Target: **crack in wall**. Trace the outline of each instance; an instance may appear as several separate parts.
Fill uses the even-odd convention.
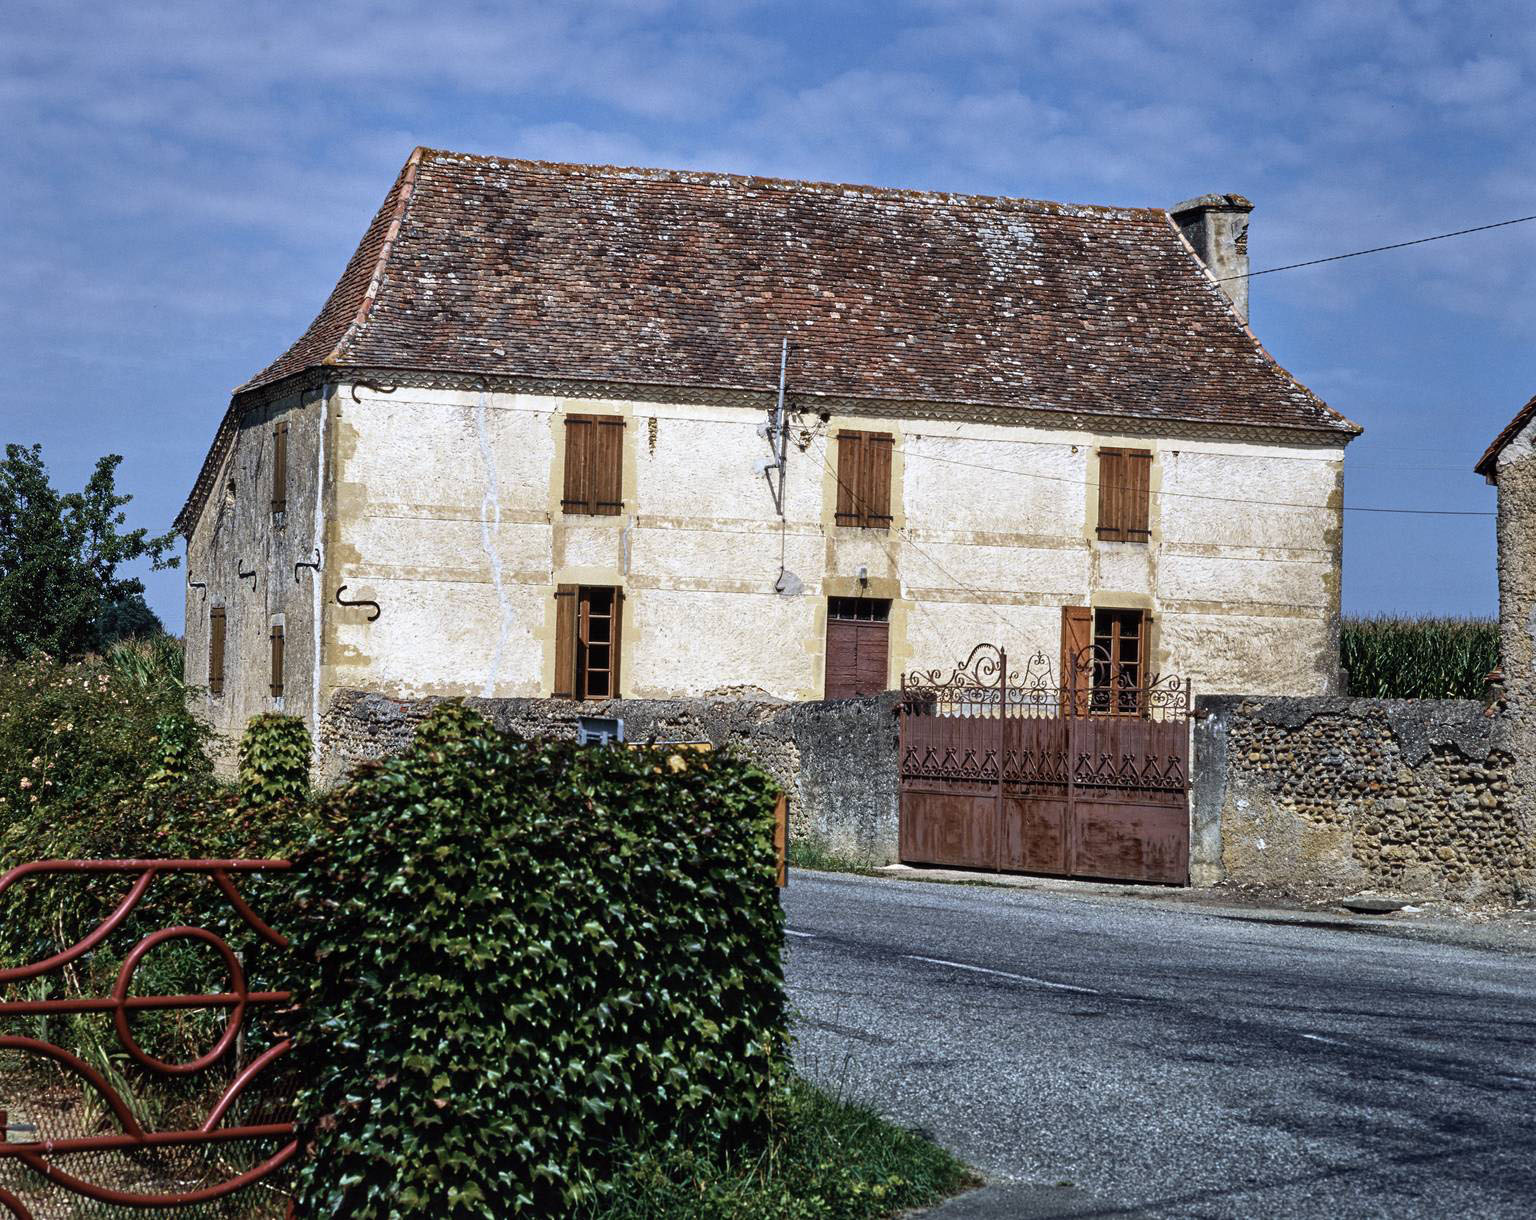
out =
[[[501,521],[498,477],[487,426],[488,391],[481,391],[478,396],[474,414],[476,433],[485,470],[486,488],[482,497],[480,514],[482,547],[488,558],[500,613],[500,628],[490,667],[481,691],[482,697],[492,697],[512,623],[512,609],[508,593],[504,585],[501,558],[494,541],[499,535]]]

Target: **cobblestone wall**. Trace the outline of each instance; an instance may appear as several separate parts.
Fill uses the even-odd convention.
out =
[[[1536,895],[1532,833],[1514,800],[1508,724],[1473,701],[1223,697],[1200,698],[1195,733],[1192,870],[1196,884],[1223,880],[1316,898],[1367,889],[1420,897],[1510,903]]]
[[[683,742],[707,741],[717,748],[734,748],[773,775],[788,793],[791,839],[814,840],[827,850],[872,863],[889,863],[897,859],[898,813],[894,695],[871,698],[797,703],[720,698],[591,702],[545,699],[465,699],[500,727],[522,737],[575,738],[577,715],[622,716],[628,741]],[[322,716],[317,737],[317,781],[332,785],[360,761],[386,757],[408,747],[422,718],[442,700],[430,698],[403,701],[349,689],[337,693]]]

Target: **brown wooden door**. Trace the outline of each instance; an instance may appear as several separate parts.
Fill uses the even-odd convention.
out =
[[[825,689],[825,698],[843,698],[879,693],[887,688],[889,648],[889,623],[829,618],[827,628],[827,651]]]

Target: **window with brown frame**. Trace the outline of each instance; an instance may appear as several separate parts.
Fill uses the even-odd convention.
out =
[[[226,613],[225,608],[216,606],[209,610],[209,652],[208,687],[210,695],[221,696],[224,688]]]
[[[1150,616],[1141,610],[1100,608],[1094,612],[1094,649],[1092,710],[1100,715],[1139,716],[1143,710]]]
[[[271,510],[274,514],[285,513],[286,505],[288,434],[288,421],[279,421],[274,425],[273,439],[274,440],[272,479]]]
[[[284,694],[284,626],[275,624],[270,627],[270,692],[272,697],[277,698]]]
[[[828,602],[826,659],[824,697],[829,699],[853,697],[878,693],[887,689],[889,677],[889,635],[890,599],[831,597]]]
[[[621,417],[577,414],[565,416],[565,459],[562,507],[567,515],[618,515],[623,508],[622,485],[622,461],[625,420]]]
[[[589,700],[619,697],[623,592],[617,587],[562,585],[556,590],[556,666],[555,697]]]
[[[1102,540],[1145,542],[1150,539],[1149,519],[1151,450],[1107,448],[1099,449],[1099,502],[1097,536]]]
[[[835,521],[840,525],[885,529],[892,524],[891,493],[891,470],[894,436],[888,433],[841,430],[837,437],[837,497]]]

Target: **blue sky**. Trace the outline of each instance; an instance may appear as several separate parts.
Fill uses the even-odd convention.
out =
[[[232,388],[286,346],[311,319],[404,159],[416,143],[480,153],[710,169],[1101,203],[1166,206],[1200,192],[1237,191],[1256,201],[1250,240],[1255,269],[1536,213],[1536,27],[1525,4],[1394,0],[1260,4],[1182,0],[895,0],[801,3],[683,0],[580,3],[316,3],[10,0],[0,10],[0,121],[9,154],[0,190],[0,249],[8,287],[0,301],[0,441],[41,442],[57,483],[78,486],[99,454],[121,452],[132,523],[166,529],[189,488]],[[1349,449],[1346,504],[1489,512],[1494,496],[1470,470],[1490,438],[1536,389],[1536,223],[1254,281],[1253,327],[1280,362],[1368,432]],[[1345,611],[1492,614],[1496,607],[1492,518],[1347,514]],[[148,576],[151,603],[174,630],[182,623],[181,573]]]

